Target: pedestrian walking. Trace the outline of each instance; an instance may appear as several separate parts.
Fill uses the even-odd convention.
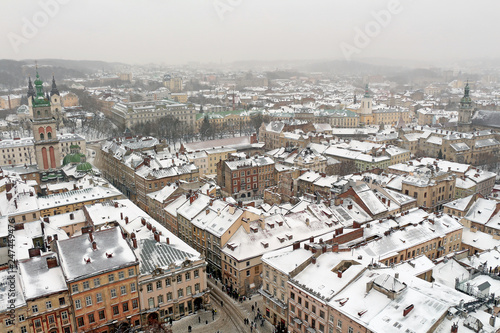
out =
[[[201,323],[201,317],[199,315],[198,320],[199,318],[199,323]]]
[[[192,331],[192,327],[190,326],[188,326],[188,332],[191,332]]]
[[[252,307],[252,312],[253,312],[255,308],[253,304]]]

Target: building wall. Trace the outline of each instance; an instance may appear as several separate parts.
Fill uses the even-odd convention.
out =
[[[208,293],[205,269],[206,263],[202,259],[167,271],[159,270],[139,278],[140,291],[140,301],[142,314],[142,322],[147,324],[148,316],[151,312],[156,312],[161,322],[170,318],[176,320],[188,315],[194,313],[196,304],[196,308],[201,309],[209,306],[210,300]]]
[[[139,311],[140,313],[138,280],[137,275],[139,271],[139,266],[137,264],[132,266],[123,267],[97,275],[70,282],[68,284],[74,310],[75,322],[78,331],[94,330],[96,332],[107,332],[109,329],[108,323],[115,320],[117,323],[128,322],[131,326],[135,326],[139,324]],[[94,316],[94,322],[90,322],[89,314]],[[114,280],[109,280],[109,275],[113,275]],[[95,279],[99,279],[99,284],[97,284]],[[125,294],[122,293],[122,287],[124,288]],[[84,287],[88,282],[88,288]],[[79,308],[78,303],[79,301],[81,305]],[[103,314],[104,318],[99,317]],[[99,294],[102,300],[98,298]],[[91,303],[87,303],[89,299]],[[123,274],[122,279],[120,274]]]

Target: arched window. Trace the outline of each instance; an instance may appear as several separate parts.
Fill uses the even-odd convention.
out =
[[[47,138],[50,139],[52,138],[51,132],[48,132],[47,134]]]
[[[38,110],[37,113],[38,116],[40,116],[40,110]]]
[[[44,133],[40,133],[40,140],[44,140]]]

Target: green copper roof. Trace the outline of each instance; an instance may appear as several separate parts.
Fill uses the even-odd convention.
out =
[[[36,94],[33,98],[33,106],[50,106],[50,100],[46,98],[43,88],[43,81],[41,80],[37,70],[36,76],[36,80],[34,81]]]
[[[91,170],[92,170],[92,166],[89,162],[86,162],[78,164],[76,170],[82,172],[87,172]]]
[[[63,166],[72,163],[80,163],[81,159],[84,155],[79,153],[75,153],[77,154],[69,154],[64,157],[63,162]]]

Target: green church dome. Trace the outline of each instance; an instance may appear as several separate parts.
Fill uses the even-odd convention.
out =
[[[92,170],[92,165],[88,162],[85,162],[78,164],[76,170],[82,172],[87,172]]]
[[[63,166],[64,166],[71,163],[80,163],[82,159],[82,155],[84,158],[84,155],[80,153],[76,153],[74,154],[69,154],[64,157],[63,162]]]

